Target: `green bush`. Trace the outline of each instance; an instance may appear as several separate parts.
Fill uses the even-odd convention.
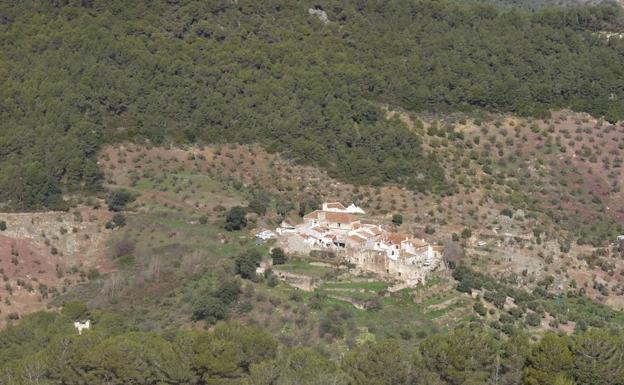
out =
[[[526,316],[526,323],[531,326],[535,327],[540,325],[541,323],[541,317],[536,313],[531,312],[533,313],[528,313]]]
[[[108,229],[114,229],[116,228],[125,226],[126,222],[126,219],[124,215],[120,213],[115,213],[110,221],[107,222],[105,226]]]
[[[247,212],[245,208],[240,206],[236,206],[231,208],[228,212],[226,216],[225,223],[225,229],[228,231],[234,231],[243,229],[247,224],[246,216]]]
[[[234,303],[238,300],[241,289],[241,283],[238,279],[233,279],[222,282],[215,291],[214,296],[223,302],[224,304],[229,305]]]
[[[474,311],[482,317],[487,315],[487,310],[483,304],[482,305],[481,301],[476,301],[474,305],[473,306]]]
[[[286,263],[287,259],[286,255],[283,249],[276,247],[271,250],[271,257],[274,265],[278,265]]]
[[[270,201],[268,197],[263,194],[256,194],[250,201],[247,208],[249,211],[257,214],[261,216],[265,215],[267,208],[267,206]]]
[[[235,259],[235,263],[236,273],[242,277],[246,279],[251,279],[256,277],[256,270],[262,258],[261,254],[255,249],[250,249],[238,255]]]
[[[109,210],[114,211],[121,211],[125,210],[127,205],[132,202],[136,199],[135,195],[128,191],[123,189],[119,190],[110,193],[106,200]]]
[[[201,296],[195,300],[193,307],[193,320],[204,320],[209,323],[214,323],[220,320],[226,319],[228,315],[228,309],[221,299],[211,296]]]
[[[512,218],[513,216],[513,212],[512,210],[508,208],[505,208],[501,210],[500,214],[507,217]]]
[[[77,301],[71,301],[64,304],[60,312],[66,317],[71,320],[82,320],[88,317],[90,312],[85,304]]]
[[[94,280],[98,278],[99,278],[100,274],[99,270],[97,268],[93,267],[94,268],[90,268],[87,274],[87,278],[90,280]]]

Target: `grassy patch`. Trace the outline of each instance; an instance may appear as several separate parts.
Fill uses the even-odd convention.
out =
[[[375,281],[371,282],[345,281],[347,282],[327,282],[322,285],[322,289],[358,289],[371,291],[378,292],[387,289],[388,284],[384,282]]]

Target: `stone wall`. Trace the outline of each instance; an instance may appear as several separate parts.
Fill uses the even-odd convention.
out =
[[[299,289],[306,291],[313,291],[319,286],[319,282],[315,278],[305,275],[287,272],[277,270],[273,270],[273,273],[279,278],[285,281],[290,285]]]

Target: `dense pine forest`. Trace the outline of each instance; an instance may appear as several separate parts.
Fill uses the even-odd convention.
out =
[[[157,144],[184,143],[258,142],[297,161],[321,166],[333,176],[355,183],[399,183],[415,190],[447,193],[452,191],[434,154],[421,149],[421,138],[398,121],[384,119],[382,107],[388,105],[405,110],[437,113],[482,110],[543,117],[551,109],[570,108],[614,121],[624,117],[624,40],[603,38],[595,32],[622,25],[622,10],[612,5],[527,12],[488,5],[447,1],[328,1],[313,5],[327,14],[327,21],[309,13],[310,4],[298,1],[169,1],[165,2],[70,0],[64,1],[4,1],[0,6],[0,199],[5,210],[63,209],[62,193],[98,191],[103,181],[94,156],[102,144],[129,139]]]
[[[61,314],[41,313],[30,316],[19,325],[0,332],[0,381],[5,385],[56,384],[75,385],[126,384],[242,384],[265,385],[318,384],[389,385],[410,384],[437,385],[496,384],[567,385],[624,384],[624,339],[621,333],[605,330],[591,330],[571,337],[547,334],[538,342],[532,342],[528,336],[521,334],[501,341],[481,327],[467,327],[429,337],[416,347],[407,348],[392,339],[359,344],[338,360],[331,359],[326,352],[303,347],[285,347],[272,336],[257,329],[233,323],[219,325],[212,331],[173,331],[163,334],[136,331],[118,315],[109,313],[89,314],[96,319],[95,329],[80,337],[68,322],[89,312],[78,304],[68,303]]]
[[[613,4],[617,3],[617,0],[464,0],[466,1],[486,3],[510,7],[517,7],[525,9],[534,10],[556,6],[563,7],[586,5],[590,5]]]

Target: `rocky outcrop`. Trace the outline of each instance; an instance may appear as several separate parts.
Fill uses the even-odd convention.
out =
[[[318,7],[313,7],[308,9],[308,13],[311,15],[317,16],[320,21],[324,24],[325,24],[329,23],[329,19],[327,14],[322,8]]]

